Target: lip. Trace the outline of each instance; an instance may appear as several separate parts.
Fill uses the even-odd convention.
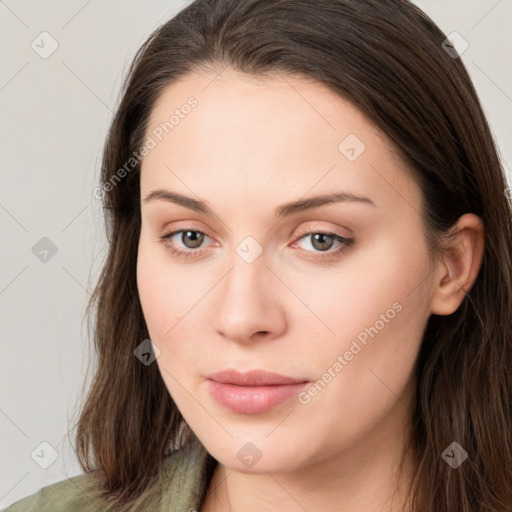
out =
[[[252,370],[244,373],[231,369],[210,374],[206,376],[210,394],[219,404],[235,412],[247,414],[260,414],[268,411],[284,401],[299,393],[309,381],[285,376],[271,372],[260,370]]]

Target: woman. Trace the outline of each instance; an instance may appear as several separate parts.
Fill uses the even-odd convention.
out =
[[[442,31],[422,12],[406,0],[196,0],[151,35],[135,57],[104,150],[101,187],[94,192],[104,200],[110,250],[90,305],[97,307],[94,332],[99,366],[77,425],[76,449],[85,474],[47,487],[6,509],[11,512],[26,510],[198,510],[202,512],[254,510],[449,511],[512,511],[511,373],[512,337],[512,216],[504,175],[486,119],[465,67]]]

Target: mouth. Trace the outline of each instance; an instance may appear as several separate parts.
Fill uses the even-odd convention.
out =
[[[307,382],[307,379],[299,379],[286,376],[272,372],[257,369],[244,372],[232,369],[227,369],[219,372],[208,374],[206,378],[213,381],[224,384],[231,384],[239,386],[267,386],[278,385],[295,384]]]
[[[222,406],[234,412],[245,414],[260,414],[269,411],[281,403],[298,394],[310,381],[299,379],[261,370],[252,370],[244,373],[230,369],[210,374],[206,377],[210,394]]]

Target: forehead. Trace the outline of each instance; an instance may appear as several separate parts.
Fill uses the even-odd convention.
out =
[[[253,77],[227,68],[219,76],[212,72],[191,74],[167,86],[160,95],[151,113],[147,131],[169,120],[173,113],[180,110],[192,96],[197,102],[197,106],[178,123],[165,138],[180,139],[180,132],[185,135],[186,128],[194,129],[196,138],[204,145],[206,137],[211,139],[217,149],[216,139],[222,137],[226,142],[220,149],[225,149],[229,142],[236,142],[238,146],[243,143],[243,150],[267,142],[288,142],[298,150],[305,139],[309,142],[308,147],[315,143],[325,149],[336,142],[345,130],[352,129],[363,138],[367,137],[367,132],[377,138],[383,136],[376,127],[367,120],[357,108],[323,84],[315,82],[308,78],[299,78],[281,74],[275,74],[265,77]],[[191,145],[194,140],[187,140]]]
[[[254,77],[236,72],[228,68],[221,73],[193,73],[171,84],[165,88],[152,110],[146,132],[157,144],[142,161],[141,190],[143,194],[156,187],[168,187],[203,197],[214,194],[227,199],[233,188],[249,197],[263,194],[276,205],[285,194],[292,199],[312,192],[325,192],[331,189],[345,189],[391,202],[400,197],[411,203],[419,201],[418,190],[414,189],[405,164],[398,155],[391,141],[351,103],[322,84],[308,79],[282,75]],[[195,102],[194,108],[185,108],[191,97]]]

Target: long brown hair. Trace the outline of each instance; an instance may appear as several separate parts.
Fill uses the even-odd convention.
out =
[[[420,185],[424,200],[423,221],[431,258],[441,256],[443,236],[462,214],[470,212],[482,217],[485,228],[484,257],[477,279],[458,310],[449,316],[430,315],[416,366],[417,385],[412,421],[412,436],[408,444],[418,462],[410,495],[412,511],[504,512],[512,510],[512,297],[512,209],[506,194],[506,179],[490,129],[463,61],[444,49],[446,36],[424,12],[406,0],[196,0],[154,31],[138,51],[130,67],[104,148],[101,174],[102,196],[109,245],[107,257],[87,309],[88,316],[95,305],[94,334],[97,368],[77,424],[76,451],[84,471],[100,468],[105,476],[104,493],[124,509],[154,483],[166,453],[193,441],[195,437],[168,393],[156,364],[145,366],[134,356],[134,349],[149,336],[139,300],[136,281],[137,250],[141,224],[140,203],[140,167],[134,157],[142,147],[150,113],[164,87],[194,71],[230,67],[255,77],[280,72],[316,80],[354,104],[393,141]],[[442,453],[455,441],[468,453],[468,459],[455,470],[443,460]]]

